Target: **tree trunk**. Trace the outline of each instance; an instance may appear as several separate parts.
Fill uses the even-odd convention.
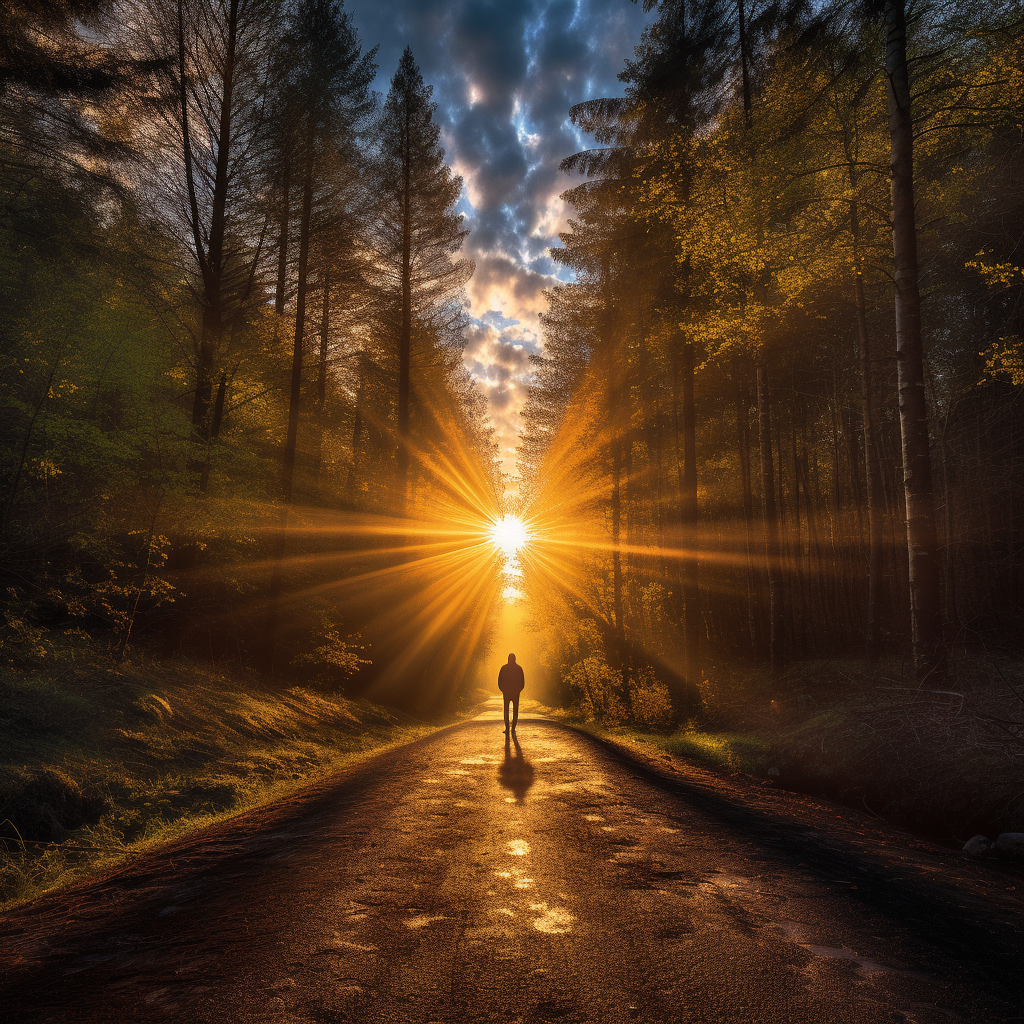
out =
[[[756,655],[761,646],[758,625],[759,590],[754,555],[753,532],[753,505],[749,413],[749,397],[742,377],[737,383],[736,400],[736,410],[741,481],[747,587],[747,612],[751,649],[751,653]]]
[[[205,448],[209,435],[209,407],[212,394],[212,378],[216,353],[223,328],[222,283],[231,143],[233,93],[239,0],[230,0],[227,23],[225,27],[226,47],[222,79],[221,103],[217,139],[217,159],[215,167],[208,239],[205,248],[196,194],[189,123],[184,31],[183,2],[178,0],[178,42],[179,78],[184,160],[192,233],[203,284],[203,310],[200,340],[197,353],[196,380],[192,414],[193,436],[195,443]],[[195,468],[201,470],[201,462]]]
[[[776,502],[770,414],[771,408],[768,370],[763,354],[759,353],[757,363],[757,401],[763,514],[765,529],[765,553],[769,595],[769,662],[772,675],[780,673],[784,663],[783,611],[784,589],[779,562],[779,529]]]
[[[212,446],[219,434],[222,422],[226,395],[226,385],[227,373],[222,371],[219,383],[213,413],[212,421],[206,446],[206,453],[199,488],[201,493],[206,493],[208,486],[212,456]]]
[[[611,440],[612,448],[612,480],[611,503],[612,553],[613,567],[613,607],[615,629],[621,645],[624,634],[622,591],[622,573],[620,552],[621,506],[621,472],[622,466],[621,439],[614,433]]]
[[[859,346],[861,385],[861,412],[866,484],[868,531],[868,578],[865,638],[868,659],[874,661],[878,656],[880,638],[879,607],[882,582],[883,508],[882,484],[875,429],[873,372],[870,339],[867,324],[862,262],[860,251],[858,210],[855,202],[850,203],[851,232],[856,262],[854,287]]]
[[[693,343],[687,342],[682,345],[681,358],[682,381],[683,455],[680,501],[681,522],[685,552],[682,564],[684,675],[688,701],[692,701],[694,693],[699,693],[701,674],[699,652],[700,624],[698,577],[698,553],[699,549],[698,528],[697,475],[695,447],[696,423],[694,389],[695,355]]]
[[[744,0],[738,0],[738,24],[740,48],[742,92],[745,123],[749,129],[751,123],[752,95],[750,79],[750,65],[751,59],[745,14]]]
[[[846,550],[846,534],[843,528],[844,493],[841,474],[841,458],[840,423],[837,386],[834,381],[830,411],[832,434],[831,484],[832,508],[830,519],[830,537],[832,560],[831,576],[835,582],[837,617],[840,644],[844,646],[848,643],[848,624],[855,610],[850,606]]]
[[[279,522],[272,553],[272,574],[269,588],[268,605],[264,636],[263,666],[268,675],[273,674],[283,568],[286,553],[289,506],[292,502],[301,393],[307,279],[312,203],[314,154],[314,126],[311,119],[307,133],[302,207],[300,222],[300,244],[297,281],[295,324],[287,435],[282,462],[282,490],[284,502],[279,515]]]
[[[359,469],[359,453],[363,431],[363,405],[365,394],[366,364],[366,356],[364,351],[359,358],[359,374],[356,395],[352,441],[351,461],[346,482],[346,497],[353,502],[355,494]]]
[[[290,215],[290,200],[289,196],[291,161],[291,154],[286,152],[282,174],[282,191],[279,221],[278,259],[274,309],[277,315],[283,315],[285,305],[287,276],[287,257],[289,237]]]
[[[305,318],[306,314],[307,286],[313,182],[313,163],[314,130],[311,124],[307,133],[303,196],[300,223],[300,243],[297,278],[296,309],[287,436],[282,465],[282,489],[285,502],[292,503],[301,395]]]
[[[322,284],[322,303],[317,380],[317,413],[318,439],[316,477],[319,483],[322,470],[324,435],[326,427],[326,388],[330,303],[330,271],[325,269]]]
[[[913,128],[906,37],[905,0],[887,0],[885,7],[887,39],[886,50],[887,103],[891,149],[891,189],[896,300],[897,367],[908,550],[912,640],[915,675],[920,682],[944,667],[939,564],[924,374],[914,196]]]
[[[791,410],[790,419],[790,429],[792,452],[792,469],[793,539],[791,558],[793,573],[790,604],[793,609],[793,641],[797,657],[807,656],[807,628],[808,610],[806,596],[804,565],[804,550],[801,515],[800,488],[800,462],[795,412]],[[794,394],[794,404],[799,401]]]
[[[397,416],[398,444],[396,464],[397,515],[404,515],[406,506],[409,463],[409,428],[411,344],[411,175],[410,102],[407,96],[405,106],[405,128],[403,164],[402,268],[401,272],[402,302],[402,314],[399,344],[399,371]]]

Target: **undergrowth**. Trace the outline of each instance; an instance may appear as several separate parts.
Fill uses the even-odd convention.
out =
[[[993,659],[960,652],[943,681],[921,688],[904,678],[898,662],[868,666],[858,661],[821,661],[796,664],[777,680],[755,669],[713,669],[705,683],[703,719],[669,735],[598,721],[576,709],[576,721],[594,734],[683,757],[718,770],[756,776],[792,790],[828,797],[940,839],[960,840],[979,832],[1024,831],[1024,664],[1010,659]]]
[[[8,906],[85,875],[109,868],[136,852],[279,797],[364,756],[428,733],[434,727],[402,720],[380,707],[309,689],[268,690],[248,681],[218,675],[200,667],[145,661],[114,666],[97,658],[28,673],[0,669],[0,906]]]

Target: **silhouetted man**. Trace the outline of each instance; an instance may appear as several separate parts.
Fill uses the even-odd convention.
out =
[[[525,685],[523,669],[518,665],[514,654],[509,654],[507,663],[502,666],[499,672],[498,686],[504,696],[504,716],[506,733],[510,732],[509,719],[509,703],[513,709],[513,716],[510,731],[515,732],[518,719],[519,697]]]

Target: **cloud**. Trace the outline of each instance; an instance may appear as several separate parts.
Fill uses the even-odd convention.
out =
[[[347,0],[365,48],[379,44],[377,89],[385,94],[404,47],[410,44],[427,83],[433,86],[448,161],[464,180],[463,209],[470,232],[465,253],[476,262],[476,272],[467,289],[474,323],[466,338],[465,362],[485,392],[503,450],[514,446],[529,373],[529,354],[542,346],[539,316],[545,307],[543,291],[567,276],[547,255],[566,226],[566,211],[559,195],[574,182],[558,170],[559,161],[588,143],[567,120],[571,105],[592,97],[622,94],[616,77],[650,19],[639,4],[613,0]],[[506,452],[505,469],[512,472],[515,459]]]

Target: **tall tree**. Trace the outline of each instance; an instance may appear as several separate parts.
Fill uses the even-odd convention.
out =
[[[331,215],[330,204],[341,202],[337,185],[340,178],[356,179],[362,155],[357,143],[373,103],[368,89],[376,70],[376,48],[364,54],[350,15],[343,8],[343,0],[302,0],[294,11],[284,50],[290,55],[291,79],[281,92],[286,99],[278,115],[288,118],[294,110],[302,111],[297,154],[302,176],[294,327],[286,438],[282,458],[281,479],[284,504],[274,547],[273,566],[264,639],[264,665],[273,671],[279,600],[287,538],[288,505],[292,504],[302,395],[309,261],[313,235]],[[325,298],[330,294],[325,281]]]
[[[620,134],[620,144],[626,144],[633,167],[631,176],[647,180],[653,175],[670,175],[673,180],[673,199],[684,206],[688,203],[691,167],[668,156],[690,143],[694,132],[706,123],[713,106],[712,98],[725,73],[730,28],[726,6],[714,0],[699,3],[673,2],[661,5],[659,18],[646,32],[620,79],[626,83],[630,114],[624,120],[630,131]],[[684,551],[680,574],[683,619],[684,675],[688,702],[693,705],[701,681],[700,640],[698,476],[695,439],[696,433],[695,378],[697,351],[687,326],[699,303],[688,272],[675,274],[674,296],[661,304],[660,315],[670,326],[667,331],[672,381],[672,411],[678,458],[678,506]],[[676,236],[666,248],[668,258],[685,267],[689,254]],[[636,204],[636,214],[649,225],[658,223],[660,216],[647,201]],[[655,5],[645,1],[645,10]]]
[[[937,536],[925,382],[914,189],[914,132],[909,65],[907,54],[907,26],[905,0],[886,0],[884,8],[886,35],[885,61],[890,144],[898,383],[911,606],[914,667],[920,681],[940,669],[943,663],[943,630],[940,588],[941,575]]]
[[[292,100],[282,112],[285,117],[294,109],[302,110],[299,153],[302,186],[292,363],[287,434],[282,463],[282,482],[285,501],[292,501],[301,397],[310,247],[314,232],[324,229],[325,223],[343,213],[338,181],[357,179],[362,156],[357,144],[373,105],[368,89],[376,70],[376,48],[363,54],[351,16],[343,9],[343,0],[302,0],[295,12],[288,45],[293,54]]]
[[[455,212],[463,181],[445,164],[439,126],[434,119],[436,104],[431,101],[432,87],[425,85],[410,48],[406,48],[391,83],[380,125],[377,177],[380,204],[376,234],[382,263],[384,297],[392,309],[398,364],[396,406],[397,445],[396,466],[396,510],[400,515],[405,509],[409,480],[410,452],[410,414],[413,391],[413,339],[418,326],[427,331],[443,327],[454,306],[461,306],[462,288],[474,270],[471,261],[455,258],[469,232],[462,227],[462,215]]]
[[[268,220],[258,197],[267,106],[265,98],[271,88],[281,0],[179,0],[171,7],[151,0],[139,21],[140,45],[155,57],[173,55],[171,86],[175,100],[146,131],[155,153],[152,179],[142,189],[189,251],[187,278],[197,311],[198,325],[191,326],[194,385],[191,417],[195,452],[192,463],[204,491],[208,480],[208,457],[216,407],[214,388],[235,333],[258,313],[261,304],[259,270]]]

